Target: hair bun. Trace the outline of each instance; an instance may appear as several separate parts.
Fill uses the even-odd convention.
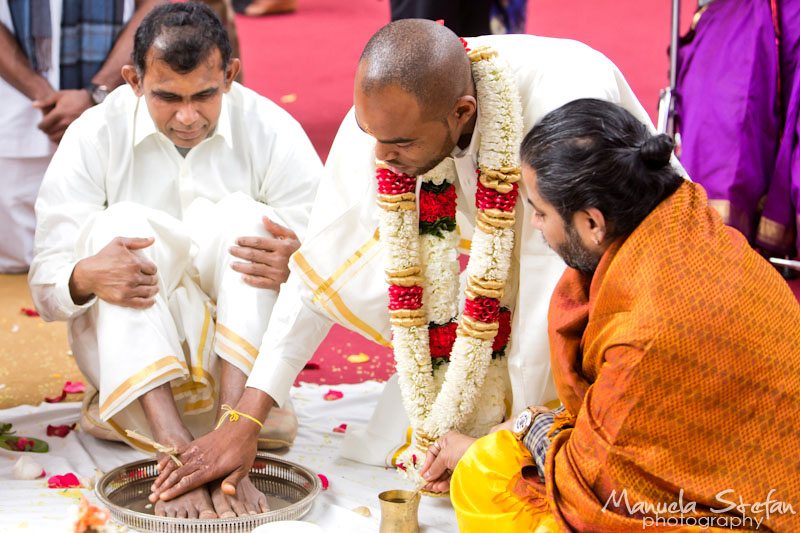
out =
[[[659,169],[669,164],[670,159],[674,146],[672,139],[666,134],[651,135],[639,148],[639,153],[640,157],[648,168],[653,169]]]

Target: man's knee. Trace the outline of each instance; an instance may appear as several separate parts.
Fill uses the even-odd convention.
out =
[[[95,214],[84,229],[86,246],[88,254],[96,254],[116,237],[143,238],[154,237],[154,232],[147,215],[150,209],[132,202],[120,202],[111,205],[103,211]]]

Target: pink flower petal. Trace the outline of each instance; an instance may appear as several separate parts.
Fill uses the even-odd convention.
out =
[[[46,476],[46,472],[44,468],[43,468],[40,475],[37,479],[40,478],[42,478]]]
[[[32,449],[35,443],[31,440],[24,437],[19,437],[16,442],[16,446],[19,451],[27,451],[28,445]]]
[[[59,475],[53,476],[48,479],[48,488],[77,488],[81,486],[80,482],[75,474],[71,473],[68,473],[64,475]]]
[[[24,307],[20,309],[20,312],[30,317],[38,317],[40,316],[38,312],[35,309],[25,308]]]
[[[55,397],[45,398],[45,402],[50,403],[57,403],[63,401],[66,397],[67,392],[62,391],[62,392],[59,396]]]
[[[344,396],[342,392],[331,389],[324,395],[324,399],[327,401],[332,401],[340,399]]]
[[[407,470],[406,466],[402,463],[397,463],[396,465],[398,469],[399,469],[405,472]]]
[[[57,426],[49,425],[47,427],[47,436],[55,436],[63,438],[71,431],[75,429],[76,423],[71,425],[61,425]]]
[[[329,486],[329,482],[326,476],[322,474],[317,474],[321,481],[322,489],[323,490],[327,490]]]
[[[345,433],[347,428],[347,424],[345,423],[343,423],[333,429],[333,432],[338,433]]]
[[[81,393],[85,392],[86,386],[83,382],[75,382],[67,381],[63,388],[63,392],[71,394],[76,393]]]
[[[316,370],[320,369],[320,365],[317,363],[313,362],[309,362],[304,366],[304,370]]]

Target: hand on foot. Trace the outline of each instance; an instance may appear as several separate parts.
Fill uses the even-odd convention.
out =
[[[237,484],[235,494],[229,494],[222,489],[222,480],[217,480],[211,484],[211,495],[215,511],[220,518],[226,518],[258,514],[270,510],[265,495],[255,487],[248,477],[245,477]]]
[[[154,510],[156,516],[161,516],[181,518],[198,518],[202,519],[211,518],[217,518],[218,514],[214,510],[214,505],[208,489],[205,485],[168,501],[159,500],[155,505]]]

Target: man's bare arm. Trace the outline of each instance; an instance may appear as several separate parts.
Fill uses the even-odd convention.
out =
[[[43,99],[54,93],[55,89],[50,84],[42,75],[34,71],[29,60],[19,45],[13,33],[4,25],[0,23],[0,50],[5,50],[0,55],[0,77],[13,87],[32,100]]]

